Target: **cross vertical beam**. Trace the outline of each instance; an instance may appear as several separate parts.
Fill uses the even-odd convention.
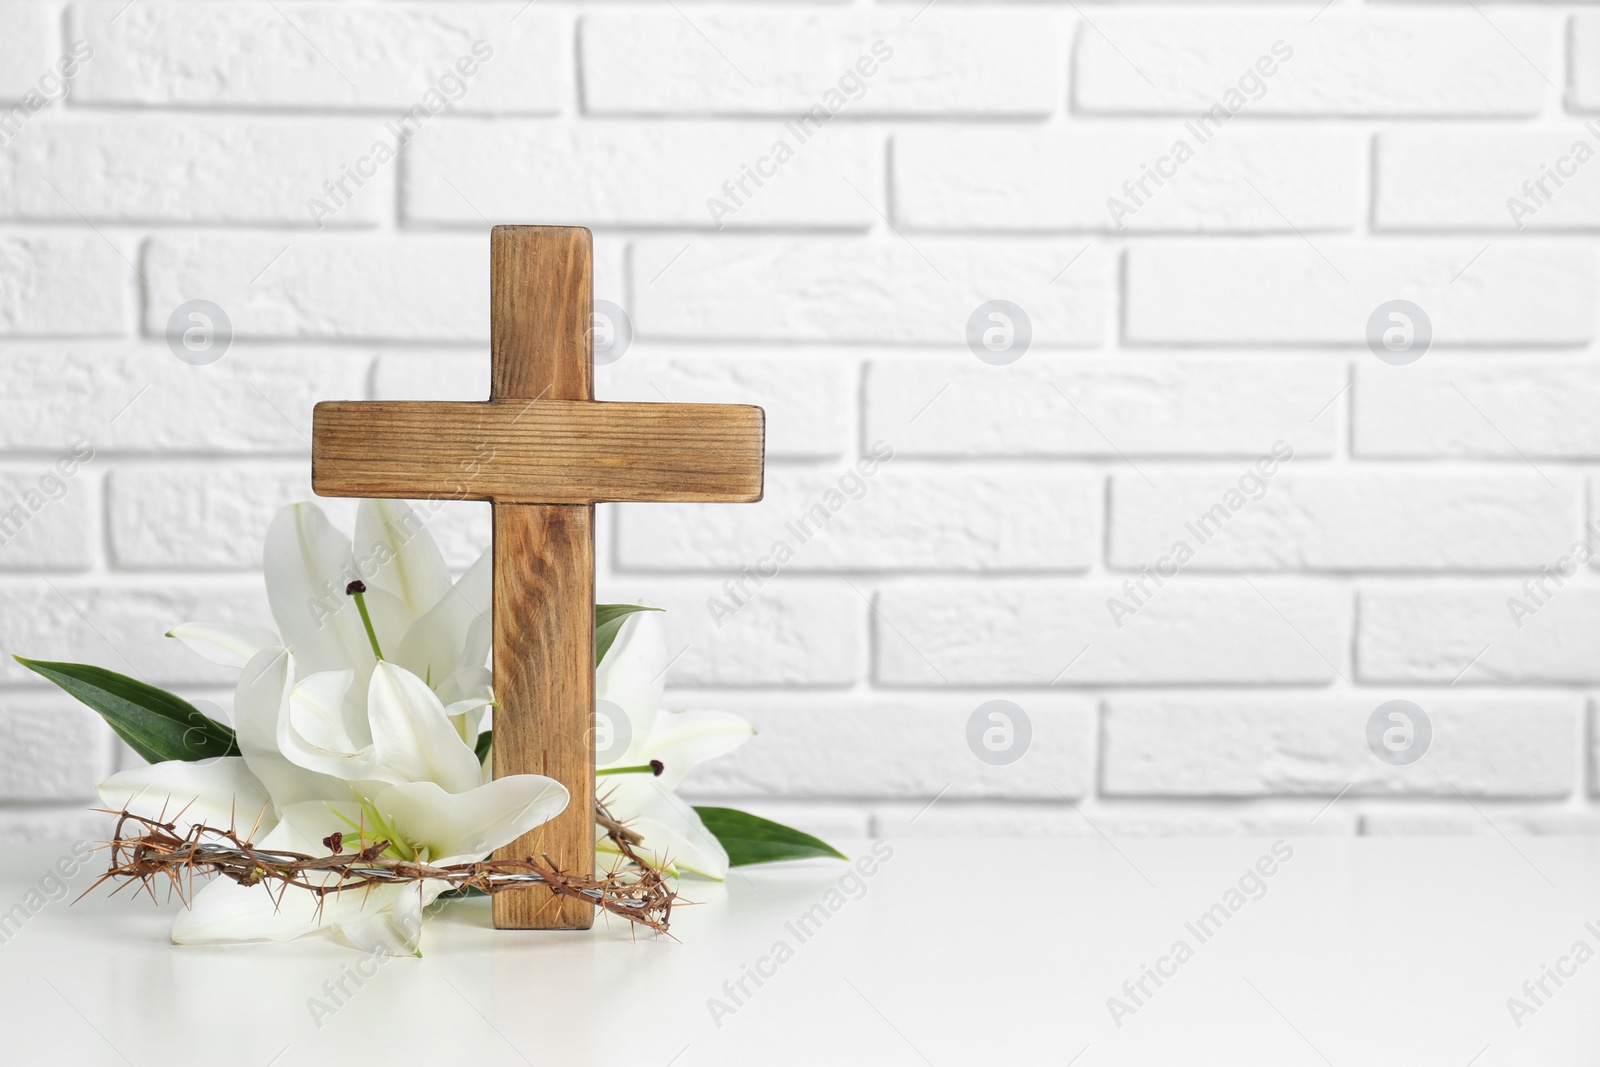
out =
[[[496,853],[504,859],[543,854],[561,870],[590,876],[594,863],[594,615],[593,506],[504,503],[494,502],[494,687],[499,706],[495,714],[494,772],[498,776],[522,773],[544,774],[566,785],[572,799],[563,813]],[[500,225],[491,234],[491,400],[592,400],[592,238],[588,229]],[[594,923],[592,906],[539,889],[493,897],[495,927],[519,929],[587,929]]]

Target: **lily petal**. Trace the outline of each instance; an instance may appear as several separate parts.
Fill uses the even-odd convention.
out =
[[[664,625],[656,612],[639,612],[629,616],[623,625],[607,657],[597,670],[595,688],[596,699],[607,701],[618,706],[627,714],[633,738],[649,737],[661,704],[667,660]]]
[[[435,864],[470,861],[509,843],[564,810],[570,798],[564,785],[541,775],[521,774],[500,778],[464,792],[450,794],[431,781],[418,781],[389,787],[373,798],[374,807],[415,846],[426,847]]]
[[[754,736],[756,730],[749,722],[732,713],[712,710],[663,711],[656,717],[654,728],[642,746],[637,758],[630,761],[637,764],[659,759],[664,768],[656,782],[666,789],[675,790],[699,764],[733,751]]]
[[[263,627],[236,624],[191,622],[182,624],[167,632],[166,636],[177,640],[210,662],[229,667],[241,668],[261,650],[279,645],[278,635]]]
[[[319,903],[315,894],[291,888],[285,892],[262,885],[246,887],[227,879],[217,879],[199,891],[189,907],[175,917],[171,940],[179,944],[225,941],[285,941],[317,934],[336,937],[357,948],[389,955],[415,955],[421,927],[421,910],[448,886],[435,880],[416,885],[374,886],[329,894]],[[258,842],[263,849],[282,849],[310,855],[329,854],[321,840],[336,830],[348,831],[347,819],[360,819],[354,802],[300,803],[287,808],[279,825]]]
[[[450,589],[449,572],[436,543],[412,508],[401,500],[365,499],[358,506],[354,545],[357,566],[369,589],[385,591],[397,597],[411,618],[418,618],[434,607]]]
[[[379,777],[375,751],[366,721],[365,708],[352,697],[354,673],[347,670],[323,672],[302,680],[292,688],[288,700],[288,710],[278,721],[277,744],[284,757],[301,768],[350,782],[370,781]]]
[[[485,549],[453,587],[464,599],[472,615],[489,615],[492,607],[493,556],[491,547]]]
[[[316,934],[335,936],[350,928],[370,940],[370,923],[374,918],[387,925],[387,916],[407,894],[416,895],[416,888],[404,885],[377,886],[330,894],[321,898],[310,892],[290,887],[287,891],[270,890],[267,885],[245,886],[221,877],[197,891],[188,908],[176,914],[170,938],[177,944],[249,941],[285,941]],[[409,952],[412,948],[402,945],[399,952]]]
[[[404,639],[389,659],[436,686],[464,668],[483,668],[488,658],[492,636],[489,603],[492,597],[492,557],[487,550],[431,609],[412,624]]]
[[[473,788],[481,782],[481,769],[474,752],[457,731],[436,695],[416,675],[385,661],[373,671],[368,697],[368,714],[379,771],[383,780],[394,782],[437,782],[449,793],[461,793]]]
[[[279,722],[289,714],[288,703],[294,680],[296,660],[286,648],[264,649],[246,665],[235,692],[234,715],[238,745],[249,769],[267,790],[280,811],[292,803],[315,799],[343,799],[348,797],[348,788],[342,781],[298,766],[285,757],[278,744]]]
[[[464,742],[474,747],[488,711],[489,700],[485,697],[462,700],[446,706],[446,712]]]
[[[355,737],[356,732],[365,732],[365,724],[346,714],[354,679],[354,671],[344,670],[315,674],[300,680],[291,690],[288,715],[279,723],[279,742],[283,741],[286,723],[304,740],[327,751],[353,752],[370,743],[370,737]]]
[[[730,864],[726,851],[706,827],[693,808],[653,778],[641,774],[598,779],[597,791],[613,815],[644,838],[644,846],[634,846],[658,863],[670,863],[683,871],[713,880],[723,880]]]
[[[285,645],[293,651],[304,674],[355,667],[361,684],[375,659],[357,608],[344,589],[356,575],[350,541],[332,526],[321,509],[310,503],[297,503],[282,510],[270,525],[266,536],[264,566],[269,605]]]
[[[118,772],[98,785],[99,798],[105,807],[155,819],[171,819],[182,813],[182,821],[191,824],[203,823],[215,827],[237,826],[247,831],[259,818],[269,831],[277,820],[265,788],[248,768],[243,757],[230,756],[201,761],[168,761]]]
[[[342,922],[338,928],[339,935],[355,948],[372,954],[391,956],[420,956],[420,937],[425,909],[442,893],[451,888],[446,881],[428,880],[414,885],[405,886],[389,908]]]

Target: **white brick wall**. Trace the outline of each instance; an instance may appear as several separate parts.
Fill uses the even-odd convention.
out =
[[[1500,8],[1492,20],[1468,10],[1340,7],[1320,14],[1295,9],[1267,14],[1193,11],[1150,13],[1116,12],[1079,28],[1075,58],[1075,100],[1084,110],[1099,113],[1192,115],[1219,104],[1230,90],[1244,98],[1241,114],[1430,117],[1471,115],[1530,116],[1537,114],[1559,76],[1560,15],[1557,11],[1528,13]]]
[[[304,199],[345,163],[350,144],[370,133],[373,123],[356,119],[306,119],[185,116],[90,118],[78,122],[76,115],[29,130],[6,155],[8,184],[0,191],[0,218],[17,222],[139,222],[185,224],[311,226]],[[365,186],[343,211],[328,218],[329,226],[373,226],[388,212],[389,197],[382,182]]]
[[[1028,9],[908,11],[886,6],[882,11],[860,12],[776,10],[754,13],[701,10],[690,18],[658,9],[613,13],[602,7],[584,15],[580,34],[581,84],[585,106],[595,114],[722,115],[759,114],[792,116],[819,102],[826,90],[837,87],[860,104],[845,106],[851,115],[1051,115],[1060,109],[1064,94],[1068,27],[1055,13]]]
[[[1581,345],[1593,338],[1596,276],[1592,245],[1539,240],[1483,250],[1486,239],[1432,242],[1323,240],[1315,244],[1291,238],[1268,243],[1221,240],[1213,242],[1172,241],[1138,245],[1128,251],[1126,323],[1128,340],[1141,344],[1216,345],[1235,344],[1363,345],[1368,316],[1380,304],[1399,297],[1423,306],[1432,322],[1435,344],[1453,346]]]
[[[588,226],[653,226],[711,229],[719,222],[703,204],[704,196],[727,197],[722,185],[741,176],[741,168],[770,150],[774,134],[773,122],[623,121],[600,123],[463,119],[418,142],[410,160],[402,214],[407,221],[481,228],[481,213],[497,217],[532,217]],[[882,187],[882,138],[873,130],[845,127],[811,145],[761,188],[761,195],[726,219],[728,228],[785,226],[867,230],[876,217],[872,206],[851,190]],[[671,184],[659,181],[662,169],[675,175]],[[701,198],[684,197],[685,189],[704,190]],[[583,168],[572,168],[574,158],[588,161]]]
[[[1593,141],[1595,132],[1575,122],[1547,129],[1510,131],[1491,127],[1398,131],[1379,135],[1376,142],[1375,226],[1383,230],[1589,230],[1600,224],[1600,181],[1583,174],[1572,146]],[[1531,183],[1545,180],[1549,204],[1541,204]],[[1535,211],[1511,210],[1506,203],[1511,196]]]
[[[1038,231],[1081,231],[1119,228],[1104,204],[1107,195],[1130,196],[1121,186],[1170,150],[1173,131],[1166,124],[1129,129],[1045,130],[1030,128],[912,130],[894,138],[896,220],[909,228]],[[1362,206],[1360,171],[1365,167],[1366,147],[1359,135],[1347,131],[1316,133],[1239,130],[1211,145],[1175,176],[1149,208],[1124,221],[1126,229],[1155,231],[1290,232],[1297,226],[1303,230],[1348,231],[1357,226]]]
[[[596,293],[632,316],[633,347],[595,376],[603,399],[756,402],[768,409],[769,491],[761,505],[607,507],[600,526],[600,596],[667,606],[674,703],[747,713],[761,736],[702,775],[698,792],[832,835],[1600,832],[1600,570],[1573,547],[1600,542],[1600,361],[1594,348],[1600,187],[1600,26],[1586,4],[1137,5],[649,2],[380,0],[243,2],[16,0],[0,13],[0,652],[89,660],[225,704],[229,677],[160,637],[183,618],[264,618],[257,566],[266,518],[307,491],[310,407],[323,398],[477,398],[487,391],[487,226],[501,222],[581,223],[596,230]],[[131,757],[95,720],[0,660],[0,840],[79,836],[95,781]],[[196,297],[221,305],[235,337],[220,362],[192,367],[167,350],[168,316]],[[1368,745],[1369,718],[1394,698],[1426,709],[1432,747],[1414,764],[1382,762]],[[1414,363],[1393,366],[1367,347],[1375,311],[1394,299],[1422,307],[1432,346]],[[970,747],[975,709],[998,698],[1024,708],[1031,747],[1016,763],[987,763]],[[1032,345],[1001,366],[968,349],[969,318],[991,299],[1023,308]],[[436,521],[447,558],[463,567],[488,537],[487,508],[461,504]],[[44,479],[78,445],[94,452],[60,483]],[[840,485],[878,441],[893,458]],[[830,516],[819,534],[790,528],[820,502]],[[777,541],[794,557],[770,573]]]
[[[313,3],[246,2],[203,6],[180,2],[141,3],[136,10],[122,11],[118,0],[70,3],[67,35],[87,40],[97,49],[94,61],[86,65],[78,87],[86,104],[200,107],[259,107],[308,112],[360,110],[396,119],[465,56],[484,60],[469,76],[460,109],[496,113],[547,114],[559,112],[573,94],[568,66],[570,27],[562,16],[539,10],[520,13],[502,3],[328,5]],[[489,46],[487,58],[471,51],[479,40]],[[353,151],[368,147],[364,142],[351,142]]]
[[[885,233],[858,238],[728,237],[716,242],[650,236],[633,242],[631,282],[638,328],[654,336],[679,339],[917,343],[933,345],[962,340],[971,309],[999,292],[1030,310],[1034,345],[1083,347],[1101,344],[1109,330],[1113,259],[1101,249],[1082,247],[1083,242],[920,237],[913,244],[884,224]]]

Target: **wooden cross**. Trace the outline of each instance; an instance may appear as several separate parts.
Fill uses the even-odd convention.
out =
[[[754,502],[763,496],[764,412],[753,406],[594,402],[592,375],[592,237],[584,228],[496,226],[491,233],[491,390],[488,402],[322,402],[314,411],[313,489],[326,496],[489,500],[493,504],[495,775],[542,773],[566,785],[572,800],[561,815],[498,852],[501,857],[524,858],[538,849],[564,871],[594,873],[594,503],[606,501]],[[593,907],[541,890],[494,896],[494,918],[497,928],[582,929],[593,924]]]

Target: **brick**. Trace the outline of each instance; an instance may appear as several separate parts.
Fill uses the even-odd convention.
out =
[[[985,580],[982,584],[926,581],[886,584],[878,594],[874,616],[875,678],[887,685],[932,684],[1012,686],[1119,684],[1325,684],[1349,672],[1344,650],[1348,643],[1349,599],[1335,589],[1256,581],[1257,590],[1237,580],[1220,581],[1191,576],[1158,589],[1151,583],[1132,617],[1119,610],[1120,629],[1107,605],[1114,598],[1133,606],[1133,597],[1114,583]]]
[[[1031,737],[1024,755],[1010,764],[992,765],[978,758],[968,746],[969,720],[987,698],[982,694],[937,694],[907,698],[765,698],[754,704],[747,698],[695,699],[693,706],[733,711],[752,722],[758,734],[733,753],[698,767],[693,780],[695,790],[705,796],[774,796],[844,798],[1043,798],[1082,797],[1093,790],[1096,755],[1094,739],[1095,710],[1091,699],[1060,694],[1017,694],[1010,698],[1027,714]]]
[[[69,849],[71,843],[81,841],[94,845],[107,839],[114,821],[109,816],[87,810],[79,803],[67,807],[30,805],[12,810],[0,810],[0,844],[41,846],[30,851],[29,859],[38,859],[34,868],[41,875],[53,868],[57,858],[73,859]],[[44,850],[45,845],[63,847],[60,856]]]
[[[666,226],[717,229],[756,226],[832,227],[865,230],[878,219],[873,207],[857,192],[881,188],[882,135],[861,127],[839,126],[803,143],[777,121],[724,123],[685,122],[576,124],[568,122],[452,120],[441,124],[407,152],[404,210],[407,219],[480,228],[484,217],[501,223],[536,219],[549,224]]]
[[[771,583],[736,605],[718,578],[678,581],[620,575],[599,580],[600,603],[645,603],[665,608],[668,654],[674,658],[665,679],[670,686],[691,687],[789,686],[794,687],[851,686],[866,676],[866,605],[849,587],[837,582],[818,584],[786,579]],[[737,609],[731,616],[715,618],[708,606],[713,597]],[[686,706],[668,700],[667,707]]]
[[[1098,558],[1102,478],[1088,472],[1035,467],[1008,469],[967,466],[956,471],[909,468],[873,459],[865,470],[855,464],[824,471],[769,470],[764,500],[755,505],[646,504],[620,506],[618,562],[623,567],[678,570],[750,568],[757,577],[783,572],[885,570],[1085,570]]]
[[[1589,785],[1588,792],[1591,796],[1600,795],[1600,731],[1600,706],[1592,702],[1588,710],[1587,752]]]
[[[1168,555],[1181,540],[1194,554],[1184,570],[1493,570],[1536,569],[1561,553],[1579,536],[1583,520],[1582,491],[1572,478],[1555,472],[1552,485],[1526,467],[1495,472],[1372,469],[1300,470],[1292,459],[1264,479],[1255,467],[1219,469],[1202,474],[1188,469],[1144,468],[1154,487],[1135,474],[1116,474],[1112,479],[1109,560],[1114,567],[1136,569]]]
[[[113,336],[126,332],[129,326],[128,302],[131,250],[118,247],[98,236],[0,237],[0,336],[49,336],[64,337]]]
[[[490,391],[490,360],[480,351],[469,352],[451,351],[425,352],[401,351],[384,354],[376,363],[373,373],[373,399],[393,400],[483,401],[487,399]]]
[[[162,331],[172,310],[189,299],[206,298],[221,306],[230,318],[236,339],[400,339],[422,341],[486,341],[489,336],[488,248],[485,240],[435,236],[307,238],[293,242],[280,237],[187,238],[162,236],[150,241],[144,263],[150,286],[146,300],[146,330]]]
[[[1202,244],[1166,242],[1136,247],[1128,253],[1127,337],[1144,343],[1310,343],[1366,347],[1367,323],[1382,303],[1403,298],[1420,306],[1431,321],[1433,347],[1502,344],[1582,344],[1593,337],[1595,266],[1592,249],[1557,243],[1529,243],[1483,249],[1480,244],[1447,242],[1363,244],[1320,240],[1316,245],[1219,241]]]
[[[183,570],[260,568],[264,534],[273,517],[286,505],[312,497],[308,463],[258,465],[178,464],[163,461],[159,466],[118,469],[110,476],[107,493],[112,563],[120,569],[169,568]]]
[[[343,165],[355,163],[379,128],[372,120],[281,119],[187,116],[181,119],[135,115],[34,124],[0,160],[0,218],[77,223],[84,217],[94,221],[312,225],[318,220],[307,205],[313,197],[328,202],[323,183],[344,179]],[[373,226],[390,214],[392,174],[386,169],[357,189],[348,204],[322,220],[328,226]]]
[[[876,805],[873,814],[876,833],[897,841],[903,838],[1066,838],[1077,839],[1174,837],[1193,838],[1260,838],[1353,835],[1356,830],[1356,817],[1333,809],[1311,822],[1321,803],[1301,811],[1213,812],[1200,809],[1194,801],[1167,804],[1089,803],[1078,805],[1019,802],[1002,805],[943,800],[931,806],[922,801]],[[1113,853],[1107,859],[1120,867],[1118,877],[1139,878]]]
[[[299,501],[313,501],[347,537],[353,533],[358,501],[313,497],[309,462],[231,464],[162,462],[160,466],[139,466],[115,470],[108,483],[111,558],[118,569],[225,570],[255,570],[261,567],[265,532],[280,509]],[[466,501],[411,501],[413,507],[440,548],[448,566],[459,572],[472,564],[491,542],[489,504]]]
[[[19,465],[0,471],[0,570],[86,570],[93,561],[89,540],[94,498],[98,491],[95,472],[78,456],[69,453],[51,460]]]
[[[809,459],[838,457],[855,444],[854,411],[857,364],[821,350],[802,355],[786,349],[747,356],[703,355],[672,347],[641,343],[631,346],[616,363],[595,368],[596,398],[606,401],[757,404],[767,412],[766,445],[768,458]],[[482,400],[489,394],[489,361],[480,354],[399,352],[378,359],[373,385],[378,399],[425,399]]]
[[[172,627],[186,621],[237,622],[271,627],[271,619],[260,583],[238,587],[166,582],[131,585],[87,585],[57,581],[52,585],[10,584],[0,587],[0,649],[6,656],[0,663],[0,681],[37,682],[38,676],[9,660],[11,655],[97,664],[160,686],[179,684],[233,684],[239,672],[210,664],[163,634]]]
[[[1303,13],[1109,13],[1078,30],[1074,60],[1075,105],[1083,111],[1193,116],[1217,106],[1234,115],[1334,115],[1501,116],[1537,114],[1560,71],[1554,14],[1497,11],[1492,22],[1475,12],[1432,10],[1346,13],[1330,10],[1309,24]]]
[[[112,731],[92,710],[62,695],[9,692],[0,697],[0,800],[33,802],[94,799],[96,785],[112,772],[111,743]]]
[[[179,361],[161,341],[143,345],[96,343],[7,345],[0,352],[7,369],[6,388],[0,392],[0,448],[66,452],[82,441],[101,451],[272,452],[308,455],[312,406],[320,399],[364,399],[372,354],[341,350],[290,350],[236,346],[213,364],[197,367]]]
[[[1600,667],[1592,653],[1600,633],[1600,592],[1547,578],[1541,593],[1536,578],[1512,578],[1461,585],[1411,587],[1401,584],[1375,584],[1361,590],[1356,654],[1359,681],[1436,683],[1473,685],[1592,683],[1600,679]],[[1558,556],[1548,561],[1553,575]]]
[[[1075,358],[1069,361],[1028,358],[1003,368],[986,365],[971,356],[936,358],[920,355],[910,359],[872,359],[866,377],[866,437],[887,440],[902,456],[1067,456],[1106,457],[1160,455],[1257,457],[1279,439],[1292,442],[1298,456],[1327,456],[1336,450],[1339,419],[1332,403],[1347,385],[1345,362],[1323,357],[1287,359],[1189,358]]]
[[[1105,332],[1111,268],[1110,254],[1069,241],[982,241],[918,236],[913,246],[896,238],[860,240],[741,237],[714,239],[646,238],[635,243],[632,264],[636,330],[644,337],[836,341],[927,342],[965,348],[967,321],[985,301],[1005,298],[1023,308],[1031,323],[1034,347],[1096,345]]]
[[[1354,453],[1374,457],[1464,457],[1521,460],[1600,458],[1600,426],[1588,416],[1600,403],[1600,368],[1566,359],[1519,356],[1513,359],[1421,360],[1408,366],[1391,366],[1375,360],[1357,362],[1352,395]]]
[[[58,58],[58,19],[56,7],[45,3],[20,2],[7,4],[0,12],[0,102],[20,103],[30,91],[44,95],[38,80],[47,73]],[[47,82],[44,88],[54,95],[60,93],[59,82]]]
[[[1004,230],[1258,231],[1350,230],[1359,222],[1366,150],[1362,140],[1351,134],[1232,131],[1206,144],[1175,129],[1065,130],[959,128],[910,131],[894,136],[892,171],[896,222],[921,229]]]
[[[1600,16],[1592,12],[1579,12],[1572,17],[1569,43],[1571,70],[1567,96],[1567,104],[1570,110],[1585,112],[1600,112]]]
[[[212,300],[228,313],[236,339],[263,338],[394,339],[408,341],[487,342],[489,335],[489,258],[486,234],[469,237],[405,236],[236,237],[224,240],[161,236],[150,241],[144,261],[150,285],[145,306],[147,331],[160,334],[176,306],[196,297]],[[620,245],[602,240],[597,244],[594,261],[596,298],[617,300],[622,291]]]
[[[674,12],[585,15],[579,34],[584,107],[590,112],[640,114],[780,114],[796,116],[815,106],[849,116],[915,114],[1051,114],[1064,103],[1065,39],[1061,21],[1052,12],[936,9],[924,12],[913,24],[901,15],[766,11],[756,14],[696,11],[691,19]]]
[[[397,4],[357,7],[291,2],[249,2],[204,6],[147,0],[119,14],[119,2],[71,4],[69,34],[93,39],[97,55],[80,76],[76,98],[79,102],[167,105],[256,105],[301,109],[365,109],[398,114],[409,109],[534,113],[558,112],[566,97],[568,31],[564,17],[535,10],[519,13],[495,3]],[[465,78],[454,68],[459,59],[473,60],[473,45],[481,40],[492,52]]]
[[[1408,130],[1378,136],[1374,220],[1381,229],[1422,229],[1557,230],[1600,226],[1600,167],[1587,167],[1573,152],[1591,157],[1600,149],[1600,133],[1575,124],[1567,127],[1535,130]]]
[[[1348,794],[1457,795],[1456,791],[1483,796],[1567,796],[1575,789],[1579,769],[1572,742],[1581,730],[1582,700],[1567,696],[1480,698],[1448,694],[1409,694],[1428,717],[1433,732],[1425,755],[1409,765],[1396,766],[1377,759],[1367,747],[1367,722],[1388,695],[1322,694],[1117,696],[1106,702],[1102,790],[1111,795],[1194,796],[1336,795],[1348,787]]]

